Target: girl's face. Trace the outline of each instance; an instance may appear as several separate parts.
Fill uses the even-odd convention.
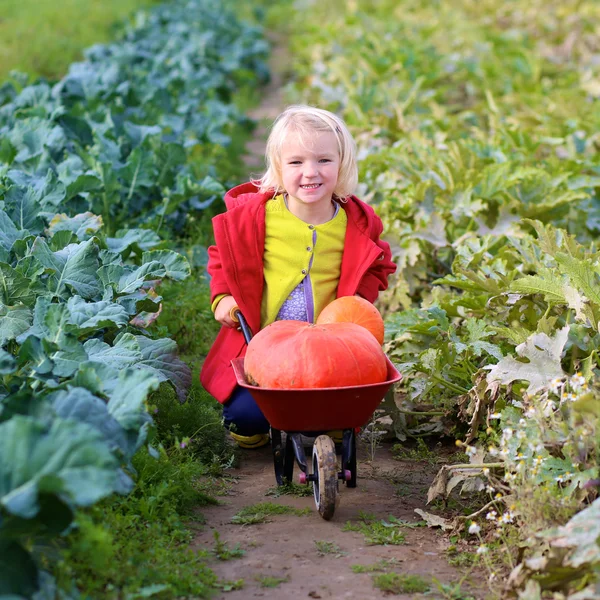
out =
[[[282,148],[281,158],[282,162],[281,169],[283,187],[288,194],[290,204],[297,203],[303,207],[315,209],[320,208],[325,209],[332,200],[332,196],[337,184],[340,165],[337,141],[335,135],[331,132],[318,132],[303,142],[295,132],[287,136]]]

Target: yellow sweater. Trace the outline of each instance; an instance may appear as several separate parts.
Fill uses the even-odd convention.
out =
[[[339,279],[347,220],[347,215],[343,209],[338,210],[336,215],[328,222],[317,225],[306,223],[291,213],[286,206],[282,194],[265,204],[266,237],[263,257],[264,273],[264,285],[261,308],[261,329],[274,321],[283,303],[305,277],[310,276],[315,320],[325,306],[335,299]]]
[[[311,286],[315,320],[325,306],[335,299],[340,272],[347,222],[346,212],[340,208],[331,220],[323,224],[315,225],[304,222],[289,211],[281,194],[265,203],[265,244],[263,257],[264,273],[264,285],[261,308],[261,329],[275,320],[282,305],[294,289],[308,276]],[[212,304],[213,311],[225,294],[216,297]]]

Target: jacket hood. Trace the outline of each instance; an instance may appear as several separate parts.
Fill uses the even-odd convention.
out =
[[[266,201],[274,197],[274,192],[260,192],[257,186],[253,182],[248,182],[239,185],[229,190],[225,195],[224,200],[227,210],[229,211],[251,200],[255,200]],[[372,224],[374,213],[373,209],[355,196],[350,196],[354,202],[348,202],[343,204],[348,214],[352,216],[356,223],[362,231],[368,231]]]
[[[225,195],[224,200],[227,210],[231,210],[236,207],[243,204],[248,201],[260,198],[266,201],[274,196],[273,192],[261,193],[256,185],[250,181],[230,189]]]

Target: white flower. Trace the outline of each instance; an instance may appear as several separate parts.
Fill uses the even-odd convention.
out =
[[[509,440],[511,439],[513,434],[513,430],[510,428],[505,428],[503,431],[503,433],[502,438],[505,440]]]
[[[488,453],[492,456],[497,456],[498,454],[498,449],[493,446],[489,446],[488,449]]]
[[[577,399],[577,395],[573,393],[563,393],[561,397],[561,404],[565,402],[573,402]]]
[[[470,534],[476,534],[480,533],[481,529],[479,525],[475,522],[472,522],[469,527],[468,532]]]
[[[497,512],[494,510],[490,510],[486,515],[486,519],[489,520],[495,520],[497,516]]]
[[[496,413],[491,414],[489,418],[492,419],[500,419],[501,417],[501,413],[495,412]]]
[[[583,377],[581,373],[577,373],[577,374],[573,376],[570,380],[570,384],[572,388],[576,390],[584,386],[586,382],[585,378]]]
[[[534,407],[530,406],[527,410],[525,414],[528,418],[534,417],[536,413]]]
[[[485,467],[482,469],[482,473],[486,476],[488,476],[490,472],[490,469],[487,467]]]
[[[465,453],[469,456],[472,457],[476,455],[477,451],[476,447],[468,445],[465,449]]]
[[[559,391],[562,386],[562,379],[558,378],[556,378],[552,380],[550,385],[550,389],[553,393],[558,394]]]
[[[486,492],[490,493],[494,493],[496,491],[494,487],[490,485],[487,485],[485,489],[486,489]]]
[[[478,555],[485,554],[488,550],[487,546],[484,544],[483,544],[478,547],[476,552]]]

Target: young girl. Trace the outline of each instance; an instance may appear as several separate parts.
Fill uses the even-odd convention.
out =
[[[388,243],[379,239],[383,225],[371,207],[352,195],[358,180],[354,142],[343,121],[331,112],[307,106],[291,106],[277,118],[267,142],[266,155],[267,169],[262,179],[234,187],[225,196],[227,211],[212,219],[216,245],[209,248],[208,272],[211,276],[211,300],[215,318],[223,325],[205,361],[201,375],[202,384],[223,406],[225,424],[241,447],[258,447],[269,442],[269,425],[249,393],[237,385],[230,361],[245,354],[246,344],[232,317],[232,309],[238,306],[254,333],[276,320],[287,319],[315,322],[322,309],[337,297],[359,295],[374,303],[380,290],[387,289],[387,278],[395,269]]]

